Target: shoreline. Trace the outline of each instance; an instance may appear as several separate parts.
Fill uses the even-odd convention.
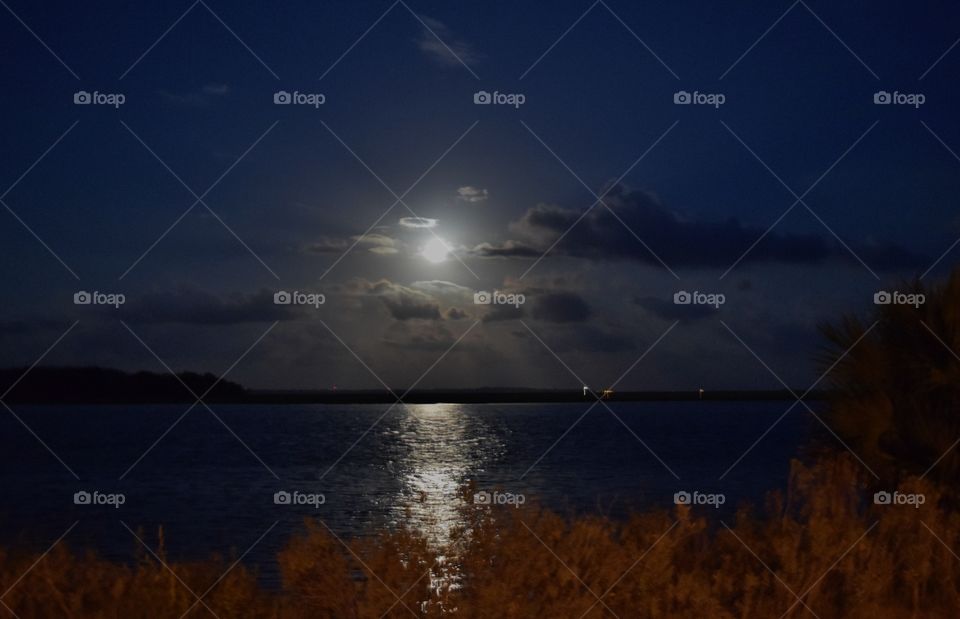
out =
[[[209,396],[203,400],[210,404],[272,404],[276,405],[293,404],[393,404],[401,397],[405,404],[515,404],[592,403],[601,399],[600,394],[590,393],[585,395],[580,391],[500,390],[417,390],[406,393],[401,388],[392,392],[386,391],[269,391],[248,390],[241,394],[232,394],[228,397]],[[728,390],[706,391],[702,394],[695,391],[617,391],[602,398],[602,402],[670,402],[674,401],[707,402],[793,401],[797,399],[789,390],[757,391]],[[11,397],[7,400],[12,404],[71,405],[116,404],[136,405],[179,404],[191,404],[196,400],[188,394],[175,393],[142,397],[126,394],[116,397],[106,394],[90,397],[86,394],[52,393],[23,398]],[[813,391],[805,396],[804,400],[824,400],[830,395],[824,391]],[[792,393],[803,394],[805,390],[796,388]]]

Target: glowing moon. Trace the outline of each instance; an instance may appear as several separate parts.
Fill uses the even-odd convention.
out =
[[[441,238],[433,238],[425,245],[420,254],[427,260],[432,263],[440,263],[446,260],[449,254],[450,250],[446,243]]]

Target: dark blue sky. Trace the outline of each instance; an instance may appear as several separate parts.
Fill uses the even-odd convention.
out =
[[[755,3],[738,7],[714,3],[555,2],[546,7],[505,2],[155,3],[30,3],[13,0],[0,14],[2,161],[0,236],[6,258],[0,267],[8,299],[0,311],[3,365],[32,364],[73,322],[81,321],[43,360],[49,364],[97,364],[132,369],[164,369],[131,330],[172,367],[223,373],[275,322],[280,321],[229,374],[250,386],[282,388],[372,387],[412,384],[441,357],[419,386],[562,386],[611,384],[679,320],[618,386],[639,389],[779,387],[744,343],[788,383],[803,385],[816,379],[817,322],[869,311],[874,293],[918,274],[933,282],[957,263],[959,249],[942,256],[960,236],[957,203],[960,187],[958,90],[960,7],[946,2]],[[324,293],[327,302],[318,310],[277,306],[271,300],[278,289]],[[474,304],[473,293],[484,290],[523,293],[527,300],[520,312]],[[727,302],[718,310],[673,305],[677,290],[723,293]],[[118,309],[73,304],[77,290],[124,293],[127,303]],[[475,91],[523,94],[523,106],[473,104]],[[322,106],[273,104],[276,91],[324,94]],[[123,106],[74,104],[76,91],[123,94]],[[722,106],[674,104],[677,91],[724,95]],[[924,95],[922,106],[873,103],[877,91]],[[421,249],[437,236],[451,249],[443,262],[425,260]],[[413,215],[437,221],[431,229],[402,224]]]

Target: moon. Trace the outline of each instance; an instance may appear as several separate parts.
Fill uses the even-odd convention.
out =
[[[425,245],[420,254],[428,261],[435,264],[443,262],[447,259],[450,249],[446,242],[439,238],[433,238]]]

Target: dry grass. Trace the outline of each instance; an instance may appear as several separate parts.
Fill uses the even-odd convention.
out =
[[[423,538],[410,531],[388,532],[374,538],[349,541],[350,551],[321,524],[312,522],[278,556],[283,582],[280,591],[263,590],[245,567],[237,566],[203,598],[205,609],[186,587],[200,594],[213,585],[229,565],[221,561],[171,564],[176,576],[147,554],[133,567],[72,554],[59,547],[40,562],[1,599],[20,617],[178,617],[193,606],[189,616],[249,617],[367,618],[452,615],[465,618],[516,617],[688,617],[734,618],[818,616],[823,619],[954,617],[960,615],[960,562],[947,547],[960,550],[960,515],[942,505],[953,505],[933,483],[908,477],[900,490],[926,494],[926,504],[917,509],[906,506],[875,506],[861,466],[849,457],[831,455],[808,467],[795,461],[787,493],[772,492],[761,510],[742,509],[731,522],[722,523],[685,507],[637,514],[623,522],[598,517],[564,518],[545,510],[463,506],[465,527],[451,548],[432,550]],[[38,558],[0,553],[0,582],[7,588]]]

